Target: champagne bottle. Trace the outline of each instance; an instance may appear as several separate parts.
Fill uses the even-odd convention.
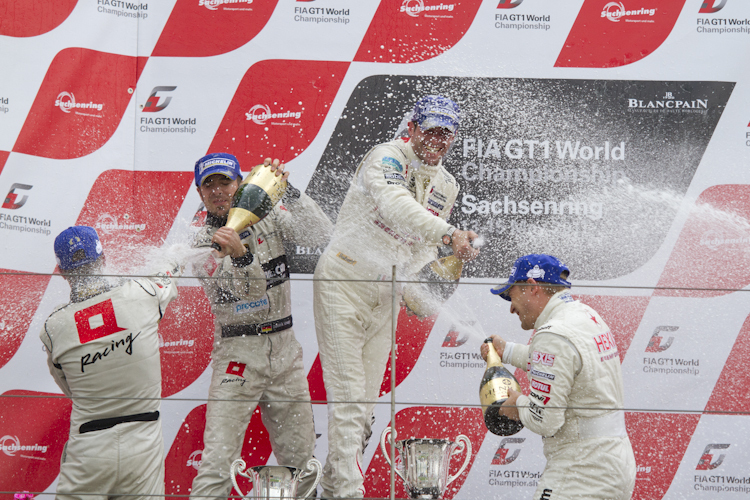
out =
[[[286,189],[287,184],[286,180],[282,180],[282,176],[276,176],[276,171],[271,171],[270,166],[264,165],[257,165],[247,176],[240,185],[233,199],[233,205],[228,214],[226,226],[238,233],[248,225],[257,223],[270,213],[270,212],[282,197]],[[219,244],[213,243],[212,247],[221,251]]]
[[[437,313],[444,302],[448,300],[456,290],[462,272],[463,262],[452,254],[433,261],[424,266],[417,275],[417,280],[421,283],[411,283],[404,287],[403,297],[407,307],[419,317],[426,317]]]
[[[513,420],[499,414],[499,407],[509,398],[509,388],[520,392],[520,385],[513,375],[503,364],[499,355],[495,349],[491,338],[487,338],[484,342],[490,347],[487,356],[487,368],[480,384],[480,398],[486,426],[493,434],[504,436],[516,434],[524,427],[520,421]]]

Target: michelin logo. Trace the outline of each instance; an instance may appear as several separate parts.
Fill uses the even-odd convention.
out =
[[[211,159],[199,165],[199,174],[201,174],[207,169],[216,166],[224,166],[230,169],[234,169],[234,162],[229,159],[218,158],[214,158],[216,159]]]
[[[241,314],[263,310],[269,309],[269,300],[267,295],[264,295],[263,297],[255,301],[248,301],[242,302],[235,304],[234,309],[234,314]]]

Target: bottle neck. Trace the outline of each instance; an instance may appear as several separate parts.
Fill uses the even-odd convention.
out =
[[[487,355],[487,367],[498,366],[503,366],[502,361],[492,342],[487,342],[489,349]]]

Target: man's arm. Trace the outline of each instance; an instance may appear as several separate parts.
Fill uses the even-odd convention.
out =
[[[394,228],[400,232],[406,233],[419,238],[427,243],[436,245],[442,243],[442,237],[453,227],[440,217],[436,217],[429,212],[414,199],[406,186],[405,175],[407,169],[412,167],[406,164],[406,159],[398,148],[388,145],[382,145],[372,150],[358,170],[355,182],[372,196],[376,203],[380,215]]]
[[[245,251],[240,257],[224,256],[213,252],[209,254],[201,261],[193,264],[193,274],[199,278],[207,294],[212,301],[217,297],[230,295],[239,300],[256,300],[262,297],[266,291],[266,277],[258,259],[255,258],[255,235],[249,227],[243,230],[244,239],[240,240]],[[208,229],[204,227],[197,235],[193,246],[197,248],[210,248],[212,237],[209,233]],[[239,237],[235,231],[228,229],[239,239]],[[222,245],[222,249],[227,250]]]
[[[441,217],[436,217],[414,199],[406,186],[405,173],[409,167],[403,154],[395,146],[383,145],[372,150],[358,169],[354,181],[358,183],[360,188],[366,190],[376,202],[380,215],[393,227],[398,231],[416,237],[429,244],[443,244],[443,236],[452,231],[452,240],[451,244],[454,254],[463,260],[470,260],[476,257],[478,250],[471,247],[471,242],[479,236],[471,231],[463,231],[455,228]],[[456,185],[456,195],[459,190]]]
[[[280,205],[275,208],[272,214],[282,232],[283,239],[302,246],[324,248],[328,243],[333,233],[333,225],[331,221],[314,200],[304,193],[289,184]]]
[[[535,335],[529,348],[531,355],[529,370],[530,378],[530,396],[519,396],[516,402],[518,414],[522,423],[533,432],[545,436],[552,436],[561,428],[565,420],[565,413],[576,374],[580,371],[582,364],[580,354],[570,341],[549,331]]]
[[[62,367],[53,361],[53,344],[45,325],[40,335],[40,338],[45,347],[45,350],[47,354],[47,363],[49,371],[58,386],[66,396],[71,397],[72,393],[68,384]]]

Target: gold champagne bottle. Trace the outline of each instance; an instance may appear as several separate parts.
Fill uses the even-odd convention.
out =
[[[520,421],[513,420],[499,414],[498,409],[509,397],[509,388],[520,392],[520,385],[513,375],[503,364],[499,355],[494,347],[491,337],[483,341],[490,347],[487,356],[487,368],[481,381],[479,394],[486,426],[493,434],[505,436],[516,434],[524,427]]]
[[[447,256],[430,262],[420,270],[417,276],[418,283],[411,283],[404,287],[403,298],[408,308],[418,316],[427,317],[437,313],[444,302],[449,299],[456,289],[462,272],[463,262],[454,255]]]
[[[226,226],[238,233],[248,225],[255,224],[267,216],[282,197],[287,187],[287,182],[267,165],[259,165],[254,167],[240,185],[233,199],[233,205],[228,214]],[[213,243],[213,247],[220,251],[219,244]]]

